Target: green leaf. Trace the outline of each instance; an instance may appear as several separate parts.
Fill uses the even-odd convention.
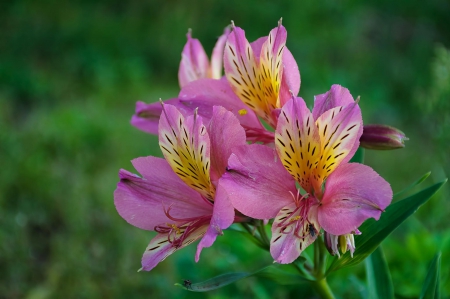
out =
[[[429,172],[425,174],[420,178],[407,187],[400,191],[395,194],[394,195],[394,199],[400,197],[398,196],[409,191],[413,188],[421,183],[427,179],[431,173],[432,172]]]
[[[350,255],[350,251],[346,253],[339,258],[335,257],[332,261],[327,271],[327,274],[338,269],[358,264],[371,254],[388,235],[419,208],[423,204],[431,198],[442,186],[448,180],[445,180],[419,192],[403,200],[397,202],[387,207],[385,212],[381,216],[379,220],[369,219],[364,222],[359,229],[363,233],[360,235],[356,235],[355,239],[356,248],[353,259]]]
[[[273,264],[251,273],[245,272],[231,273],[223,274],[199,283],[192,283],[186,280],[183,284],[177,283],[175,285],[183,288],[189,291],[198,292],[204,292],[214,290],[230,284],[239,280],[252,276],[262,277],[273,280],[279,284],[286,285],[303,283],[308,281],[307,279],[294,272],[288,270],[289,265]]]
[[[350,161],[350,162],[355,163],[359,163],[363,164],[364,161],[365,149],[361,147],[359,147]]]
[[[365,261],[366,271],[369,290],[369,299],[393,299],[394,297],[393,285],[389,269],[380,245]]]
[[[420,299],[439,299],[440,297],[439,284],[440,286],[440,276],[439,278],[440,273],[441,253],[439,252],[434,258],[430,265],[422,290],[420,297]]]

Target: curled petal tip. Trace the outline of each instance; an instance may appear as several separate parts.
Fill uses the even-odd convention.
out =
[[[360,100],[360,96],[359,95],[355,101],[356,104],[358,104]]]
[[[232,19],[231,21],[231,28],[234,29],[235,27],[234,21]]]
[[[186,35],[188,40],[191,38],[192,30],[193,29],[189,28],[188,29],[187,35]]]
[[[278,22],[278,26],[281,26],[282,24],[282,16]]]

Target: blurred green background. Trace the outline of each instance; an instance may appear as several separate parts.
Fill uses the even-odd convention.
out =
[[[308,286],[279,286],[267,280],[250,278],[216,291],[204,294],[189,293],[172,285],[185,279],[200,281],[225,272],[255,270],[272,262],[269,254],[257,248],[236,232],[226,232],[213,247],[204,250],[199,264],[194,262],[194,245],[172,255],[151,272],[139,272],[141,255],[154,233],[140,230],[128,224],[117,214],[112,200],[119,168],[133,170],[129,161],[135,157],[151,155],[161,156],[156,138],[139,131],[128,124],[137,100],[149,102],[176,96],[178,92],[177,71],[186,32],[190,27],[210,54],[217,37],[232,20],[245,30],[249,41],[267,35],[281,17],[288,32],[287,45],[296,59],[302,76],[300,95],[311,105],[315,94],[325,93],[334,82],[347,87],[355,97],[360,95],[365,123],[385,123],[402,129],[410,139],[405,149],[386,152],[366,151],[366,162],[390,182],[396,193],[426,172],[432,171],[432,175],[421,188],[448,177],[450,133],[450,2],[445,0],[415,1],[256,1],[215,1],[199,0],[183,1],[31,1],[1,1],[0,9],[0,298],[230,298],[264,298],[315,297]],[[419,295],[429,262],[438,250],[443,251],[441,281],[443,297],[450,296],[450,266],[449,184],[385,241],[383,246],[392,274],[397,298],[415,298]],[[340,298],[366,298],[364,266],[360,266],[332,274],[328,280]]]

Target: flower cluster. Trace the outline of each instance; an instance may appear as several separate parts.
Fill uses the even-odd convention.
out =
[[[280,22],[268,35],[249,44],[242,29],[232,24],[217,41],[210,63],[202,45],[188,33],[178,74],[181,90],[178,97],[160,103],[146,104],[138,101],[131,123],[143,131],[159,135],[159,145],[165,158],[146,157],[133,160],[133,165],[141,176],[123,170],[119,171],[120,181],[114,194],[115,205],[120,215],[132,225],[159,233],[150,242],[142,258],[142,270],[150,270],[176,250],[200,239],[195,258],[197,262],[203,248],[211,246],[219,235],[232,224],[238,222],[251,223],[255,218],[271,223],[270,253],[277,263],[292,263],[312,243],[323,234],[328,250],[334,255],[349,249],[352,254],[355,249],[354,234],[360,234],[358,227],[369,217],[377,219],[392,200],[392,191],[389,184],[368,166],[349,162],[360,145],[360,139],[366,134],[365,143],[374,148],[369,135],[377,135],[364,127],[359,106],[347,89],[339,85],[333,85],[329,91],[315,97],[314,106],[311,112],[302,98],[296,96],[300,88],[300,75],[296,61],[286,46],[287,31]],[[398,130],[396,147],[401,147],[405,135]],[[386,149],[393,143],[383,138],[383,145]],[[226,75],[221,78],[222,64]],[[262,121],[272,128],[267,130]]]

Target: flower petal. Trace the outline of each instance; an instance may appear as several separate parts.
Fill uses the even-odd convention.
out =
[[[269,219],[275,217],[280,209],[290,203],[293,199],[291,193],[295,194],[297,191],[295,186],[295,182],[280,162],[274,149],[258,144],[252,144],[234,148],[233,153],[230,157],[228,164],[228,170],[221,178],[220,183],[227,192],[234,207],[245,215],[259,219]]]
[[[193,39],[191,36],[191,30],[187,34],[187,42],[183,49],[182,54],[182,58],[179,69],[178,76],[180,87],[184,86],[191,82],[201,78],[205,78],[209,77],[209,63],[208,58],[201,44],[198,39]]]
[[[322,227],[329,233],[336,235],[342,235],[351,233],[356,231],[359,226],[367,219],[371,217],[378,220],[382,212],[390,203],[392,199],[392,190],[389,184],[372,169],[365,165],[354,163],[346,163],[339,166],[327,179],[325,187],[325,192],[320,206],[318,210],[318,220]]]
[[[156,265],[164,260],[168,256],[174,252],[192,243],[202,237],[205,233],[208,227],[207,225],[201,227],[190,233],[182,243],[180,247],[176,248],[173,244],[169,242],[169,234],[159,234],[151,240],[144,253],[141,261],[142,265],[142,270],[149,271],[153,269]]]
[[[214,188],[211,183],[210,176],[210,143],[209,136],[200,116],[192,115],[185,120],[184,116],[172,105],[164,105],[163,112],[160,119],[159,128],[159,144],[164,155],[167,161],[177,175],[188,185],[210,200],[214,199]]]
[[[319,133],[321,146],[320,149],[320,158],[316,168],[313,170],[313,183],[315,191],[320,193],[322,184],[329,174],[333,172],[336,167],[342,163],[349,161],[359,145],[359,139],[362,133],[362,118],[359,106],[356,101],[344,107],[336,107],[329,110],[324,113],[317,119],[316,123]]]
[[[219,106],[213,106],[213,115],[207,129],[210,137],[211,155],[210,159],[211,161],[211,177],[213,182],[218,180],[225,172],[228,163],[228,159],[231,154],[233,148],[237,146],[241,146],[246,144],[246,138],[244,129],[240,125],[238,119],[230,112],[224,108]]]
[[[269,104],[264,94],[262,80],[271,82],[269,77],[262,77],[261,71],[254,54],[251,46],[245,37],[245,33],[240,27],[233,27],[232,32],[229,34],[224,53],[224,65],[226,77],[233,90],[240,99],[260,116],[270,124],[273,125],[274,121],[271,117]],[[259,56],[258,52],[255,56]]]
[[[222,106],[233,113],[244,127],[258,131],[265,130],[255,113],[246,106],[234,93],[226,79],[225,78],[220,80],[208,79],[201,79],[193,82],[181,89],[179,96],[179,100],[185,108],[193,111],[198,107],[198,114],[201,115],[205,123],[209,122],[213,114],[213,106]]]
[[[298,218],[301,219],[301,209],[297,209],[295,203],[291,203],[291,204],[282,208],[275,218],[272,227],[272,234],[270,250],[272,256],[277,263],[285,264],[293,262],[309,245],[315,241],[320,231],[320,226],[317,221],[317,204],[311,207],[308,213],[308,221],[295,220]],[[300,224],[301,226],[296,235],[296,229]]]
[[[298,66],[295,59],[292,54],[286,46],[283,51],[282,60],[283,66],[283,70],[279,97],[280,99],[280,108],[284,106],[286,102],[292,98],[292,94],[297,95],[300,89],[301,80]],[[250,44],[253,50],[253,53],[261,53],[262,46],[268,38],[267,36],[258,39]],[[257,64],[259,64],[259,56],[255,57]]]
[[[311,185],[310,176],[319,159],[320,151],[320,143],[318,133],[311,113],[302,98],[293,98],[285,104],[279,117],[275,137],[275,143],[278,154],[284,166],[289,172],[300,184],[307,192],[311,192]]]
[[[162,106],[160,102],[157,102],[149,104],[139,101],[136,104],[135,113],[132,117],[131,124],[140,130],[151,134],[158,135],[158,128],[159,120],[162,110]],[[175,105],[178,103],[178,99],[174,98],[176,99],[171,99],[164,101],[165,103]]]
[[[279,97],[280,103],[280,107],[283,107],[286,103],[286,102],[290,100],[293,94],[294,96],[298,95],[300,88],[301,81],[299,69],[295,59],[289,50],[286,47],[283,52],[283,71],[280,90]]]
[[[230,30],[228,26],[224,29],[224,32],[218,39],[215,45],[212,53],[211,62],[211,78],[216,79],[220,79],[222,76],[222,69],[223,61],[224,49],[227,39],[228,35],[230,32]]]
[[[235,214],[234,208],[226,191],[219,182],[214,202],[214,206],[213,215],[210,224],[206,233],[198,245],[195,259],[197,263],[198,262],[202,249],[206,247],[210,247],[214,242],[218,235],[223,235],[222,230],[226,229],[233,223]]]
[[[212,205],[205,202],[198,193],[190,188],[174,173],[169,165],[164,159],[153,157],[143,157],[133,160],[133,164],[138,171],[143,175],[143,178],[124,170],[119,171],[120,180],[114,193],[114,202],[117,210],[121,217],[131,224],[142,229],[149,230],[154,230],[154,227],[163,223],[170,221],[164,213],[164,209],[171,208],[171,216],[178,218],[188,218],[211,214],[212,210]]]
[[[331,109],[340,106],[345,106],[354,102],[354,100],[348,89],[343,87],[340,85],[335,84],[331,86],[329,91],[323,94],[317,95],[315,96],[313,112],[314,119],[317,120],[322,114]]]
[[[260,64],[259,66],[261,87],[264,93],[266,101],[271,110],[281,107],[279,100],[279,93],[282,79],[283,69],[282,57],[287,37],[287,32],[283,25],[282,27],[280,20],[279,26],[271,31],[268,37],[262,46],[259,58],[260,58]]]

